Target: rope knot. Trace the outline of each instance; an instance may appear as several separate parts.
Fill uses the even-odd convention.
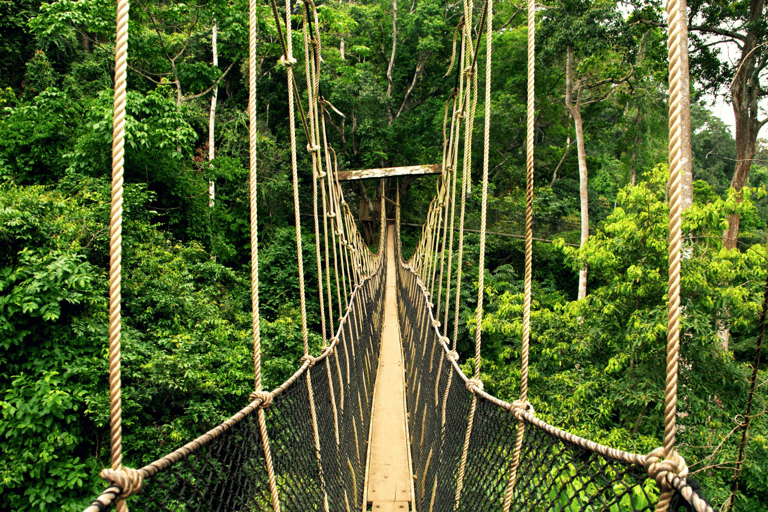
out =
[[[143,481],[143,476],[138,470],[126,467],[124,467],[119,470],[115,470],[107,468],[103,469],[100,473],[100,477],[121,489],[120,498],[126,498],[137,494],[141,489]]]
[[[447,336],[441,335],[438,339],[439,342],[447,347],[450,340]]]
[[[483,391],[483,385],[482,381],[478,378],[472,378],[467,380],[466,384],[467,390],[473,393],[477,390]]]
[[[681,478],[685,478],[689,471],[685,461],[675,449],[664,459],[664,449],[660,447],[655,449],[646,456],[646,461],[644,467],[649,476],[655,480],[659,488],[663,489],[667,487],[666,478],[670,473]]]
[[[288,68],[297,63],[296,59],[292,57],[286,57],[286,55],[282,55],[279,60],[278,63],[284,67]]]
[[[432,324],[435,329],[439,329],[441,326],[441,322],[438,320],[433,320]]]
[[[272,403],[275,395],[271,392],[262,390],[252,392],[249,396],[249,401],[252,402],[258,399],[261,399],[261,403],[260,408],[265,408],[269,407]]]
[[[308,363],[308,365],[310,368],[314,366],[316,361],[316,358],[308,354],[301,357],[300,361],[303,367],[303,365]]]
[[[463,70],[465,75],[468,79],[473,77],[475,73],[475,70],[473,66],[469,66]]]
[[[458,352],[456,350],[452,350],[448,352],[447,351],[446,357],[451,361],[458,362],[459,358]]]
[[[328,347],[329,349],[333,349],[339,342],[339,338],[335,336],[329,339],[329,341],[330,343]]]
[[[320,146],[315,144],[316,145],[310,144],[308,143],[306,147],[308,152],[311,153],[316,152],[320,152],[321,148]]]
[[[512,407],[512,412],[517,416],[517,412],[528,412],[535,416],[535,411],[531,403],[526,400],[518,400],[513,401],[511,405]]]

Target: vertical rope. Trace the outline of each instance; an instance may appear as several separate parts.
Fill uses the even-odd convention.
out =
[[[528,0],[527,7],[527,46],[528,50],[527,59],[528,76],[527,81],[527,97],[526,168],[526,220],[525,253],[524,300],[521,368],[520,402],[524,407],[527,401],[530,330],[530,324],[532,268],[532,236],[534,177],[534,132],[535,110],[535,0]],[[520,418],[517,428],[509,479],[505,493],[503,505],[503,512],[509,512],[516,482],[525,430],[525,422]]]
[[[489,159],[491,86],[492,44],[492,0],[486,0],[482,19],[487,20],[486,33],[486,64],[483,169],[481,200],[481,226],[478,268],[478,303],[476,313],[477,324],[475,334],[475,365],[473,377],[467,383],[467,387],[472,393],[472,400],[459,469],[454,510],[459,510],[475,414],[477,406],[477,397],[476,390],[484,388],[480,379],[481,353],[481,338],[482,330],[485,251],[487,214],[488,173]],[[462,217],[468,189],[466,185],[470,176],[471,144],[471,136],[478,95],[476,58],[473,58],[471,67],[472,87],[474,94],[472,98],[472,106],[466,126],[464,161],[464,166],[467,171],[464,183],[465,192],[462,197]],[[457,300],[459,296],[459,289],[457,285]],[[465,220],[461,218],[461,228]],[[461,237],[463,246],[463,231]],[[480,43],[478,38],[478,49]]]
[[[293,192],[297,256],[298,266],[303,350],[304,355],[309,355],[307,318],[303,258],[298,183],[298,175],[295,120],[294,79],[293,64],[297,63],[293,55],[293,48],[291,18],[291,0],[286,0],[286,54],[281,58],[281,62],[285,65],[287,73],[289,122],[291,168],[292,174],[292,186]]]
[[[249,182],[251,260],[251,284],[252,324],[254,351],[254,383],[256,393],[262,393],[261,356],[259,299],[258,242],[258,151],[256,103],[257,89],[257,52],[256,47],[258,22],[256,0],[249,0],[249,98],[248,103],[249,125],[249,163],[250,167]],[[257,412],[259,427],[268,475],[271,503],[274,512],[280,512],[281,509],[264,410],[260,408]]]
[[[684,461],[675,451],[680,315],[681,226],[681,210],[682,205],[681,186],[683,167],[684,144],[691,144],[683,138],[683,128],[685,112],[684,98],[687,92],[683,88],[687,82],[684,76],[683,64],[687,59],[687,47],[684,43],[687,39],[687,17],[685,0],[669,0],[667,4],[668,22],[668,46],[670,82],[669,89],[669,221],[670,228],[669,245],[668,313],[664,433],[662,452],[663,459],[672,463],[677,474],[683,474],[687,472]],[[662,493],[656,506],[656,512],[663,512],[667,510],[674,491],[667,485],[662,485]]]
[[[481,215],[480,238],[478,272],[478,303],[476,313],[475,350],[475,360],[474,379],[480,379],[482,326],[483,314],[484,286],[485,257],[488,195],[489,165],[490,130],[491,106],[492,37],[492,0],[487,0],[486,60],[484,133],[482,190],[481,195]]]
[[[110,408],[111,470],[122,471],[121,374],[121,269],[123,188],[127,63],[129,4],[129,0],[118,0],[116,18],[115,83],[113,113],[112,172],[110,223],[110,232],[109,309],[109,374]],[[127,506],[123,498],[117,498],[116,503],[117,512],[127,512]]]

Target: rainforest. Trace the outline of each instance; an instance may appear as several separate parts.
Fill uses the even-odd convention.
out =
[[[662,444],[664,407],[669,214],[667,29],[664,5],[657,0],[553,0],[536,4],[533,261],[529,396],[538,417],[564,430],[622,450],[646,454]],[[110,181],[116,33],[114,0],[1,0],[0,13],[0,511],[80,511],[105,488],[98,471],[109,466],[108,305]],[[247,404],[254,380],[250,279],[248,2],[241,0],[134,0],[130,8],[122,265],[123,431],[126,466],[146,465],[223,421]],[[719,510],[757,512],[768,507],[768,424],[763,336],[768,286],[768,12],[765,0],[690,0],[688,6],[691,163],[685,177],[677,446],[709,501]],[[328,138],[340,171],[436,164],[443,158],[444,112],[457,86],[456,35],[464,22],[461,2],[446,0],[330,0],[317,3],[322,62],[318,86],[327,107]],[[263,380],[265,390],[280,385],[299,367],[303,344],[295,225],[301,223],[311,351],[318,354],[322,341],[312,204],[312,171],[304,131],[298,130],[300,215],[294,213],[290,156],[288,92],[280,33],[268,2],[258,2],[256,79],[257,184]],[[510,403],[520,394],[526,188],[526,5],[516,0],[496,1],[492,20],[493,59],[490,104],[480,95],[478,110],[490,113],[489,197],[485,254],[482,382],[486,391]],[[381,195],[400,206],[403,252],[414,252],[440,176],[345,181],[343,192],[366,242],[377,252]],[[483,125],[474,125],[462,267],[464,283],[456,340],[460,365],[472,373],[477,303]],[[299,4],[293,13],[295,58],[305,58]],[[295,66],[299,104],[306,101],[304,66]],[[476,1],[474,29],[480,42],[482,2]],[[721,120],[715,104],[733,112],[732,122]]]

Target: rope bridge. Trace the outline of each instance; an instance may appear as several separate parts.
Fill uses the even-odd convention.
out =
[[[273,391],[262,390],[258,284],[257,182],[256,175],[256,0],[250,0],[249,76],[250,166],[254,388],[248,405],[222,424],[161,459],[139,469],[122,467],[120,360],[120,287],[128,0],[118,0],[111,220],[110,224],[110,359],[111,467],[101,472],[110,485],[85,511],[109,509],[159,511],[347,511],[367,509],[365,484],[372,401],[382,335],[387,241],[396,243],[397,310],[405,369],[413,492],[411,511],[620,511],[713,510],[687,482],[687,465],[674,449],[679,341],[680,209],[680,161],[682,149],[681,54],[686,27],[684,5],[672,0],[668,6],[670,30],[670,305],[664,445],[647,455],[619,451],[570,434],[538,419],[527,398],[528,352],[530,329],[532,243],[535,2],[528,1],[528,92],[525,285],[520,398],[509,404],[485,392],[480,378],[490,126],[493,2],[484,0],[480,21],[473,23],[474,4],[463,0],[464,15],[456,29],[449,73],[456,67],[456,85],[445,106],[441,176],[416,250],[407,263],[402,258],[399,203],[395,209],[395,240],[387,240],[385,199],[382,184],[379,253],[375,256],[364,244],[341,190],[336,156],[327,141],[325,121],[330,112],[339,112],[320,94],[321,43],[314,0],[305,0],[301,7],[308,105],[303,106],[295,78],[290,0],[286,1],[284,22],[275,1],[271,0],[288,80],[289,124],[304,355],[297,373]],[[456,345],[461,295],[466,204],[471,182],[472,148],[479,93],[479,61],[484,62],[483,171],[474,374],[468,378],[459,367]],[[323,352],[315,358],[309,351],[301,238],[295,109],[296,104],[312,164],[312,194]],[[479,58],[483,32],[486,58]],[[452,311],[453,337],[446,336]],[[455,250],[454,231],[460,232]]]

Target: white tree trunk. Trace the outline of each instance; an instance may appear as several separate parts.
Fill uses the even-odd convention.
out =
[[[215,142],[214,138],[215,132],[215,115],[217,103],[218,90],[218,86],[213,89],[209,115],[209,126],[208,157],[210,163],[215,157]],[[212,29],[212,43],[213,65],[218,67],[217,36],[217,24],[214,22]],[[209,179],[209,207],[213,208],[215,201],[215,182]]]
[[[568,48],[566,68],[566,105],[574,121],[576,136],[580,183],[581,221],[581,245],[583,246],[587,241],[589,234],[588,191],[588,180],[582,118],[580,112],[582,86],[579,83],[576,87],[576,102],[573,101],[573,78],[574,56],[573,48]],[[579,274],[578,299],[586,298],[587,278],[587,270],[586,266],[581,269]]]
[[[393,77],[392,75],[397,43],[397,0],[392,0],[393,15],[392,20],[392,48],[386,74],[388,83],[386,93],[387,103],[388,125],[392,126],[393,120],[391,101],[393,89]]]
[[[576,134],[580,184],[581,222],[581,236],[580,243],[582,247],[586,244],[589,234],[588,192],[588,173],[586,161],[582,119],[580,113],[579,102],[578,99],[574,111],[574,122]],[[580,271],[579,276],[578,299],[585,298],[587,291],[587,267],[585,266]]]

